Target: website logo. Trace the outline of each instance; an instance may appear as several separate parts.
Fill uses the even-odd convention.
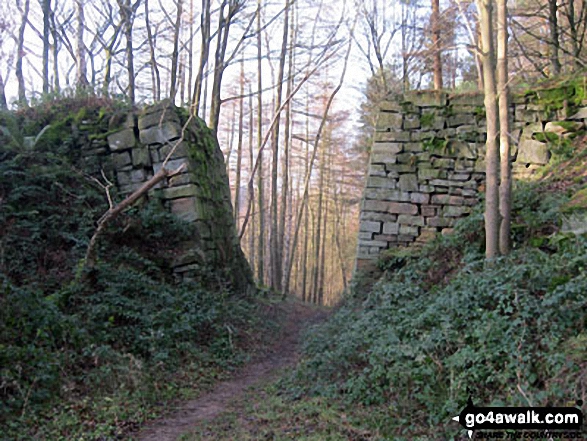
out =
[[[555,431],[578,432],[579,437],[583,424],[583,413],[578,407],[583,405],[582,400],[576,400],[577,407],[478,407],[473,404],[470,396],[466,406],[459,415],[452,418],[468,431],[469,439],[473,436],[474,430],[514,430],[518,431],[537,430],[551,434]],[[567,438],[582,439],[568,434]]]

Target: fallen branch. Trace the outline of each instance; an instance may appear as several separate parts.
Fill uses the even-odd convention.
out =
[[[100,219],[88,246],[85,257],[83,267],[93,267],[95,260],[95,249],[97,241],[107,224],[119,214],[123,211],[131,206],[135,203],[151,189],[164,179],[172,177],[184,171],[186,164],[183,164],[173,171],[170,171],[163,167],[151,178],[138,189],[132,193],[121,202],[115,206],[110,208]]]

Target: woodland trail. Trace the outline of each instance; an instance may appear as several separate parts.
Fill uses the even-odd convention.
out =
[[[240,398],[251,386],[267,384],[276,379],[277,375],[285,368],[293,366],[298,360],[301,336],[308,327],[325,319],[328,315],[327,311],[303,304],[299,302],[288,302],[278,306],[286,309],[281,331],[274,342],[265,353],[258,357],[238,371],[233,378],[219,383],[209,392],[193,400],[182,403],[168,416],[155,420],[142,429],[134,438],[140,441],[175,441],[182,435],[188,432],[202,422],[211,420],[218,416],[228,409],[229,404]]]

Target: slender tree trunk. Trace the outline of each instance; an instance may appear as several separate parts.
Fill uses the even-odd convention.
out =
[[[84,38],[85,19],[84,10],[84,0],[76,0],[77,25],[76,34],[76,65],[77,69],[76,80],[76,85],[79,91],[86,90],[88,86],[86,56],[87,52],[85,47]]]
[[[283,177],[280,219],[279,226],[279,243],[282,245],[280,250],[282,263],[281,269],[287,265],[288,254],[289,247],[285,244],[286,213],[291,204],[288,204],[288,196],[291,197],[289,185],[290,176],[289,172],[290,162],[289,164],[291,126],[292,122],[291,115],[291,103],[288,101],[285,111],[286,118],[285,122],[283,167]],[[288,75],[286,96],[290,96],[293,86],[293,54],[294,48],[292,43],[295,37],[294,22],[292,18],[290,29],[291,27],[288,57]],[[280,286],[282,286],[283,280],[283,270],[281,270],[281,279]],[[283,294],[285,299],[286,294],[284,290]]]
[[[183,0],[177,0],[177,5],[176,20],[174,25],[174,29],[173,48],[171,60],[171,73],[170,96],[171,101],[174,103],[177,92],[177,80],[179,57],[179,48],[181,27],[182,21],[181,22],[183,11]]]
[[[221,7],[221,13],[218,30],[218,39],[215,57],[214,79],[212,89],[211,105],[210,112],[210,127],[213,131],[217,131],[219,122],[221,105],[222,104],[221,95],[221,87],[223,75],[226,68],[225,56],[229,38],[230,28],[234,17],[238,12],[240,8],[240,3],[236,0],[224,0]],[[225,7],[229,8],[225,18],[224,13]]]
[[[188,55],[188,63],[187,70],[188,74],[187,81],[187,90],[188,98],[189,100],[192,96],[193,67],[193,51],[194,29],[194,0],[190,0],[189,25]]]
[[[160,101],[161,97],[161,83],[160,74],[156,58],[155,43],[151,27],[149,16],[149,0],[145,0],[144,6],[145,14],[145,19],[147,35],[148,45],[149,43],[150,58],[149,62],[151,69],[152,89],[153,99],[156,101]]]
[[[0,110],[7,110],[8,107],[6,98],[4,81],[2,76],[0,73]]]
[[[247,195],[247,197],[251,197],[251,205],[253,214],[251,217],[251,227],[249,231],[249,261],[252,273],[255,274],[256,257],[255,250],[255,235],[256,231],[255,229],[256,225],[255,218],[256,214],[255,209],[255,200],[254,195]],[[255,127],[254,122],[254,113],[252,87],[253,86],[249,86],[249,163],[250,176],[252,176],[254,168],[254,153],[253,132]]]
[[[441,38],[440,15],[440,5],[439,0],[432,0],[432,35],[433,57],[433,68],[434,90],[441,90],[443,86],[442,64],[441,57]]]
[[[500,141],[500,165],[499,210],[501,217],[499,236],[499,247],[501,255],[507,255],[510,251],[511,196],[511,173],[510,154],[509,123],[509,99],[507,49],[508,32],[507,25],[507,0],[497,0],[497,73],[498,79],[499,101]]]
[[[52,53],[53,61],[53,85],[55,93],[60,93],[59,66],[58,60],[59,48],[59,43],[58,33],[55,21],[55,12],[51,11],[50,17],[51,27],[51,31],[53,43],[53,49]]]
[[[17,46],[17,55],[15,73],[18,83],[18,96],[19,104],[23,106],[27,106],[26,92],[26,88],[23,70],[23,60],[25,55],[24,48],[25,31],[28,18],[30,2],[29,0],[25,0],[22,6],[21,17],[21,21],[18,33]]]
[[[42,71],[42,79],[43,83],[42,88],[44,94],[48,94],[50,86],[49,75],[49,71],[50,33],[50,24],[51,4],[51,0],[42,0],[43,24],[43,47],[42,64],[43,62]]]
[[[480,18],[484,81],[485,104],[487,124],[486,159],[486,195],[485,218],[486,246],[486,259],[491,260],[499,255],[499,193],[498,189],[499,169],[499,151],[497,143],[498,131],[498,112],[495,79],[495,68],[492,25],[493,9],[494,5],[493,0],[477,0]]]
[[[558,10],[557,0],[548,0],[549,13],[548,17],[550,37],[550,55],[551,77],[560,74],[561,66],[559,58],[560,44],[558,28],[558,20],[557,16]]]
[[[241,183],[242,151],[244,131],[244,85],[245,81],[244,64],[244,58],[241,62],[240,82],[240,86],[239,113],[238,131],[237,152],[236,174],[235,185],[235,201],[234,205],[235,215],[235,224],[237,227],[237,231],[240,231],[240,198],[241,194],[240,189]]]
[[[262,142],[262,121],[263,113],[262,90],[262,50],[261,27],[261,0],[258,1],[257,16],[257,85],[258,89],[257,104],[257,138],[259,155],[258,184],[258,199],[259,221],[258,255],[257,276],[259,283],[264,284],[264,251],[265,245],[264,241],[265,227],[264,198],[263,160],[263,151],[261,150]]]
[[[208,62],[209,55],[211,19],[210,14],[210,0],[202,0],[201,25],[201,38],[200,61],[194,86],[193,105],[193,113],[199,115],[200,113],[202,88],[205,69]]]
[[[272,177],[271,208],[271,216],[272,220],[270,234],[270,245],[272,265],[272,269],[271,273],[272,277],[271,283],[271,287],[281,292],[283,275],[282,266],[282,245],[279,234],[280,228],[279,224],[278,195],[279,142],[280,123],[280,111],[282,100],[283,82],[287,50],[289,26],[289,10],[290,0],[286,0],[282,42],[277,79],[277,88],[275,102],[275,111],[277,114],[277,120],[273,127],[272,139],[273,143]]]

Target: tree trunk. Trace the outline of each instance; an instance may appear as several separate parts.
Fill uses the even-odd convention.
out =
[[[255,218],[256,214],[255,209],[255,202],[254,195],[247,195],[250,200],[253,214],[251,217],[251,227],[249,233],[249,261],[252,273],[255,274],[256,257],[255,250],[255,229],[256,225]],[[253,135],[254,128],[253,94],[251,92],[252,86],[249,86],[249,163],[249,169],[251,177],[254,169],[254,150]]]
[[[498,189],[499,167],[499,152],[497,143],[498,129],[498,115],[495,79],[495,68],[492,25],[493,9],[493,0],[477,0],[480,17],[481,37],[483,64],[485,104],[487,124],[486,159],[486,194],[485,217],[486,247],[486,259],[491,260],[499,255],[499,196]]]
[[[245,81],[244,64],[244,58],[241,63],[240,82],[239,116],[238,129],[237,156],[235,186],[235,201],[234,205],[235,223],[238,232],[240,229],[240,198],[241,194],[240,190],[241,182],[242,156],[242,151],[244,131],[244,85]]]
[[[279,151],[280,118],[283,87],[283,82],[287,49],[289,26],[289,10],[290,0],[286,0],[283,29],[283,33],[277,80],[277,88],[275,100],[275,111],[277,115],[277,119],[272,132],[273,155],[272,168],[271,216],[272,220],[270,234],[271,265],[272,267],[271,276],[271,287],[278,291],[282,290],[282,279],[283,275],[282,266],[282,243],[280,243],[279,232],[278,185]]]
[[[257,16],[257,84],[258,89],[257,104],[257,136],[259,161],[258,178],[258,199],[259,221],[259,233],[257,250],[258,254],[257,277],[260,284],[264,284],[264,251],[265,245],[264,241],[265,227],[264,198],[263,159],[263,153],[261,149],[262,143],[262,121],[263,113],[262,90],[262,51],[261,28],[261,0],[258,1]]]
[[[560,44],[558,29],[558,20],[557,15],[558,11],[557,0],[548,0],[549,14],[548,19],[549,23],[550,41],[550,55],[551,77],[560,74],[561,66],[559,58]]]
[[[177,0],[177,8],[176,19],[174,27],[173,49],[172,53],[171,62],[171,73],[170,96],[170,100],[174,103],[177,92],[177,82],[178,67],[179,53],[179,44],[181,28],[181,21],[183,10],[183,0]]]
[[[49,42],[50,34],[50,24],[51,4],[51,0],[42,0],[43,24],[43,38],[42,79],[43,83],[42,88],[44,94],[48,94],[50,86],[49,77],[49,63],[50,41]]]
[[[508,32],[507,25],[507,0],[497,0],[497,68],[499,99],[500,145],[500,165],[499,210],[501,216],[501,220],[499,234],[499,250],[502,255],[507,255],[510,251],[511,196],[511,176],[509,126],[509,99],[507,49]]]
[[[53,41],[53,49],[52,53],[53,61],[53,74],[54,76],[53,81],[54,93],[60,93],[59,68],[58,57],[59,51],[58,36],[58,32],[55,21],[55,12],[51,11],[50,17],[51,33]]]
[[[86,56],[86,50],[84,40],[85,17],[84,12],[84,0],[76,0],[77,23],[76,36],[76,66],[77,70],[76,77],[76,86],[79,92],[80,91],[86,90],[88,86]]]
[[[0,110],[7,110],[8,107],[6,98],[4,81],[3,80],[1,73],[0,75]]]
[[[432,35],[433,57],[433,68],[434,90],[441,90],[443,86],[442,64],[441,59],[441,38],[440,15],[440,7],[439,0],[432,0],[432,14],[431,18],[432,24]]]
[[[17,55],[15,73],[18,83],[18,96],[19,104],[23,106],[27,106],[26,92],[26,88],[23,70],[23,59],[25,55],[24,48],[24,42],[26,25],[28,21],[29,8],[30,4],[30,0],[25,0],[21,13],[21,21],[18,34],[17,45]]]
[[[147,35],[147,40],[149,45],[150,57],[149,62],[151,69],[152,91],[153,99],[156,101],[160,101],[161,97],[161,85],[160,74],[156,60],[155,43],[152,32],[149,16],[149,0],[145,0],[144,6],[145,14],[145,20]]]
[[[201,38],[200,61],[194,86],[193,105],[193,114],[199,115],[200,109],[202,89],[205,68],[208,62],[209,55],[211,18],[210,17],[210,0],[202,0],[201,27]]]

